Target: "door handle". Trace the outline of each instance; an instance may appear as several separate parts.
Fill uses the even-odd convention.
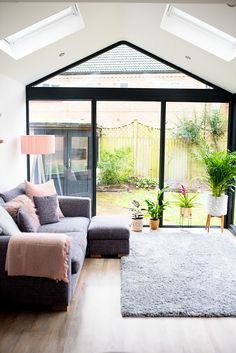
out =
[[[71,166],[71,158],[69,158],[68,161],[68,167],[70,170]]]

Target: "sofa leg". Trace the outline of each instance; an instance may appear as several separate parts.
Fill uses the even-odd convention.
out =
[[[52,307],[52,311],[56,312],[59,311],[68,311],[69,310],[69,306],[65,305],[53,305]]]

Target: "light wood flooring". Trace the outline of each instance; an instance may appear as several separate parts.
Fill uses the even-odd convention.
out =
[[[236,353],[236,318],[122,318],[120,312],[120,259],[86,259],[78,286],[69,312],[32,311],[0,313],[0,353],[103,353],[107,352],[158,353]]]

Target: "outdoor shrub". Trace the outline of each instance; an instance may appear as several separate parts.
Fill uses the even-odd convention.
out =
[[[158,185],[158,179],[150,177],[137,177],[135,181],[135,184],[136,188],[140,188],[149,190],[150,189],[155,189]]]
[[[120,184],[128,181],[129,178],[132,173],[133,169],[133,158],[132,151],[130,147],[121,147],[123,148],[116,149],[112,151],[103,151],[101,154],[100,161],[98,164],[99,169],[100,167],[99,182],[104,185],[111,185]]]

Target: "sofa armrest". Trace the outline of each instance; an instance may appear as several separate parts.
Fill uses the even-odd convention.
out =
[[[0,277],[4,276],[5,277],[6,276],[5,265],[7,252],[9,240],[10,240],[10,236],[0,235]],[[74,266],[73,271],[72,273],[76,273],[77,266],[76,262],[75,264],[72,263],[77,261],[71,257],[71,249],[70,247],[68,254],[68,262],[69,266],[68,275],[69,282],[71,279],[71,268],[72,264]],[[39,233],[34,233],[37,234]]]
[[[60,207],[65,217],[85,217],[90,219],[91,217],[91,199],[87,197],[83,197],[63,196],[59,196],[58,198]]]

